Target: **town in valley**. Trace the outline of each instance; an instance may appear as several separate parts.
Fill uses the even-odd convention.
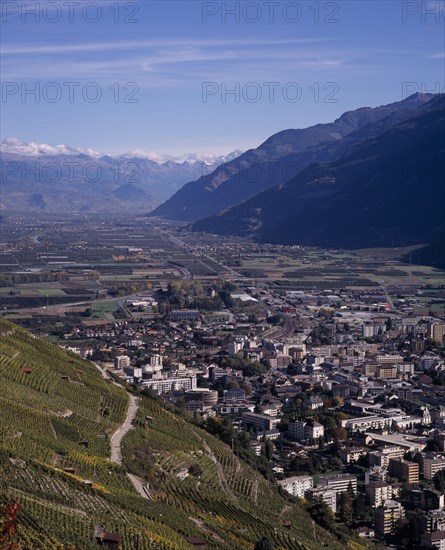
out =
[[[415,264],[410,260],[416,247],[349,250],[263,244],[240,239],[190,231],[186,224],[174,224],[161,219],[78,215],[26,217],[10,213],[2,218],[0,309],[3,317],[94,363],[115,380],[168,404],[178,415],[218,436],[293,502],[304,501],[313,516],[323,515],[324,526],[335,532],[344,527],[362,539],[414,548],[445,548],[445,273],[439,269]]]

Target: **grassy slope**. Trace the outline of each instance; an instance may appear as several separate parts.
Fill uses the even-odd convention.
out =
[[[282,499],[274,488],[232,454],[229,448],[210,435],[167,411],[154,400],[143,398],[136,422],[137,426],[124,440],[124,459],[130,470],[151,481],[155,501],[146,501],[137,495],[126,475],[126,468],[109,463],[109,437],[124,418],[128,400],[126,393],[103,378],[92,364],[34,337],[19,327],[0,319],[0,483],[3,498],[19,501],[18,528],[15,536],[21,550],[94,549],[96,545],[92,537],[96,523],[102,523],[106,529],[124,535],[123,550],[136,548],[136,534],[141,533],[141,550],[154,547],[168,549],[192,548],[183,537],[195,535],[206,540],[210,549],[250,549],[261,536],[266,535],[274,540],[277,548],[295,549],[341,548],[331,535],[316,526],[301,508]],[[192,464],[199,464],[203,473],[196,477],[190,475],[182,481],[177,474]],[[63,467],[76,467],[75,475],[64,472]],[[292,529],[282,528],[283,521],[291,521]],[[93,488],[83,484],[86,479],[94,482]],[[88,441],[89,447],[78,445],[82,441]],[[29,375],[22,368],[33,368]]]

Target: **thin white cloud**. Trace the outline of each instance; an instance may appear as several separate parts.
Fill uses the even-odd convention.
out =
[[[126,41],[98,42],[82,44],[44,45],[38,46],[30,44],[20,44],[8,46],[2,48],[2,55],[9,55],[40,54],[44,53],[55,54],[60,54],[80,52],[107,51],[120,51],[145,48],[170,47],[171,48],[203,47],[258,46],[273,46],[307,44],[325,42],[331,42],[333,38],[318,38],[302,39],[263,39],[259,40],[245,39],[215,40],[160,40]]]
[[[51,57],[40,56],[37,64],[32,56],[27,56],[18,63],[15,57],[5,57],[3,63],[3,78],[12,80],[23,79],[70,79],[115,78],[142,81],[146,83],[148,75],[150,87],[162,85],[177,86],[198,76],[204,79],[216,66],[221,73],[236,72],[236,68],[242,68],[245,75],[256,77],[252,69],[255,65],[263,71],[265,62],[270,74],[294,70],[298,67],[305,68],[338,67],[350,61],[351,52],[347,50],[336,50],[318,45],[295,47],[294,41],[261,41],[262,47],[254,47],[255,41],[242,41],[244,48],[233,47],[240,41],[221,41],[187,42],[188,46],[179,48],[168,42],[162,42],[163,46],[151,50],[143,51],[139,47],[136,54],[128,52],[122,55],[98,56],[93,55],[68,57],[61,63],[55,63]],[[201,45],[208,42],[219,45],[214,48],[206,48]],[[275,49],[270,44],[279,44]]]
[[[84,44],[65,44],[32,46],[28,44],[9,45],[3,48],[3,80],[10,81],[30,80],[41,81],[92,81],[113,82],[134,81],[142,88],[176,88],[186,85],[196,86],[197,81],[225,81],[276,80],[281,81],[300,80],[294,75],[317,71],[337,71],[335,79],[357,70],[358,75],[365,65],[367,72],[379,67],[390,57],[406,60],[408,56],[426,56],[427,52],[372,47],[347,49],[340,43],[347,37],[340,37],[334,45],[331,38],[259,39],[252,38],[223,40],[217,39],[145,40],[97,42]],[[433,59],[443,59],[443,52],[428,55]]]

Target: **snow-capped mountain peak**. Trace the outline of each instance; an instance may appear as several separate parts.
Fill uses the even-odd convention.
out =
[[[93,157],[98,157],[103,156],[103,153],[94,150],[90,148],[73,148],[63,144],[54,146],[47,144],[32,142],[24,142],[14,137],[4,139],[0,143],[0,152],[33,157],[48,155],[75,155],[84,154]]]
[[[34,142],[24,142],[15,137],[11,137],[2,140],[0,143],[0,151],[1,153],[32,157],[62,155],[76,155],[83,154],[93,158],[100,158],[106,156],[119,160],[139,159],[148,160],[161,164],[168,162],[179,164],[201,162],[209,166],[215,166],[234,159],[240,155],[242,151],[236,150],[226,155],[207,154],[197,153],[189,153],[177,156],[136,149],[123,154],[113,155],[95,150],[91,148],[72,147],[64,144],[58,145],[52,145]]]
[[[232,160],[242,154],[242,151],[238,149],[226,155],[221,155],[197,153],[188,153],[178,156],[163,154],[136,149],[119,156],[122,158],[138,158],[151,160],[159,163],[174,162],[180,164],[187,163],[192,164],[197,162],[201,162],[210,166],[216,165]]]

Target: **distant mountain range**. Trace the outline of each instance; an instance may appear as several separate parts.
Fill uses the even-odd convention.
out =
[[[225,156],[191,154],[178,158],[137,151],[117,156],[111,156],[91,149],[73,148],[66,145],[53,145],[34,143],[27,143],[11,137],[0,143],[1,179],[1,209],[26,212],[38,210],[54,213],[89,212],[114,212],[145,213],[169,197],[188,181],[211,172],[219,165],[235,158],[242,151],[236,151]]]
[[[306,159],[325,161],[332,154],[338,158],[329,162],[316,162],[309,165],[296,176],[285,183],[271,188],[231,208],[193,224],[192,230],[245,236],[262,242],[356,248],[376,246],[395,246],[428,243],[427,247],[417,254],[419,261],[445,267],[445,95],[429,97],[415,95],[402,102],[386,107],[386,117],[376,116],[373,121],[343,137],[319,147],[320,157],[309,146],[304,153]],[[357,124],[358,110],[346,115]],[[334,125],[345,118],[344,114]]]
[[[83,154],[94,158],[109,157],[119,159],[132,159],[137,158],[155,161],[159,164],[171,161],[177,164],[190,163],[192,164],[199,161],[207,163],[209,165],[217,165],[232,160],[244,152],[238,149],[226,155],[220,155],[200,153],[187,153],[180,155],[171,155],[135,149],[126,153],[118,155],[112,155],[89,148],[72,147],[64,144],[55,146],[36,142],[24,142],[14,137],[0,140],[0,152],[13,154],[23,156],[29,156],[36,157],[44,155],[76,155]]]
[[[190,155],[195,162],[167,160],[159,163],[149,157],[155,154],[138,151],[114,157],[96,151],[7,140],[1,144],[2,175],[1,190],[1,205],[3,209],[20,211],[39,210],[50,212],[118,212],[139,213],[192,222],[192,230],[245,236],[263,242],[357,248],[373,246],[427,245],[411,255],[412,260],[445,267],[445,144],[444,95],[414,94],[405,100],[374,108],[366,107],[345,113],[334,122],[301,129],[284,130],[272,136],[257,148],[246,152],[234,151],[231,155],[204,160],[200,155]]]
[[[289,181],[313,162],[324,162],[337,159],[351,147],[380,134],[409,117],[411,112],[432,98],[433,94],[414,94],[405,100],[374,108],[366,107],[345,113],[333,123],[320,124],[304,129],[288,129],[273,135],[257,148],[247,151],[235,159],[219,166],[212,172],[186,184],[165,202],[149,214],[176,220],[193,221],[207,217],[236,204],[240,203],[265,190]]]

